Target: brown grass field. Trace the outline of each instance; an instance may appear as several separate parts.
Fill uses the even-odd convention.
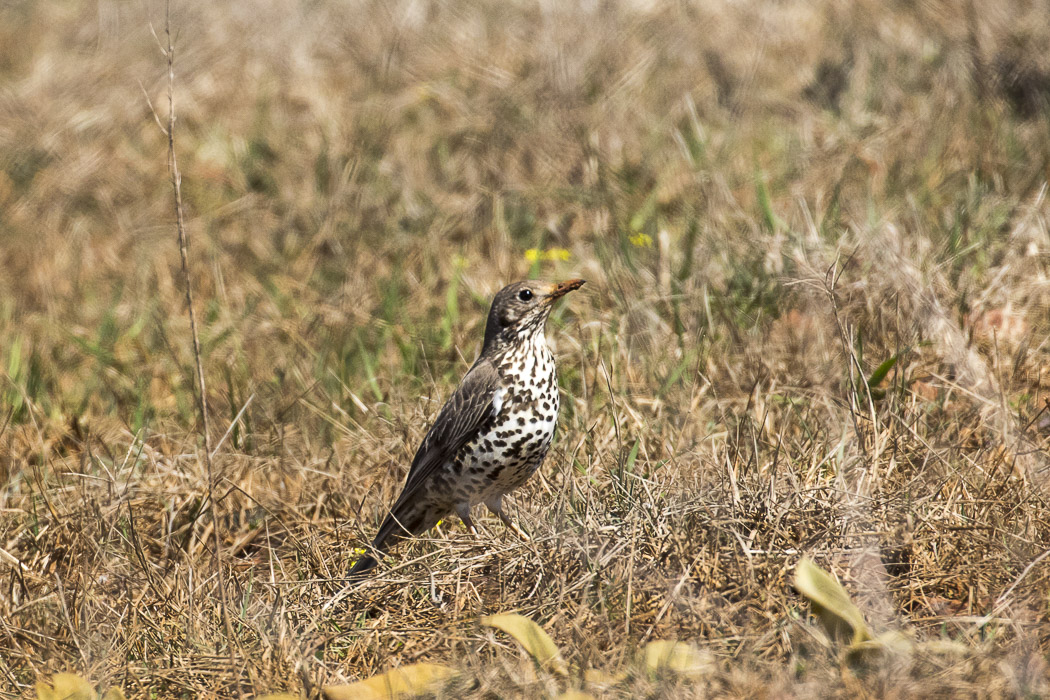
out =
[[[232,697],[281,692],[306,697],[416,661],[457,669],[437,697],[752,698],[1050,697],[1050,18],[1044,4],[1021,1],[666,1],[447,0],[174,3],[176,141],[214,452],[213,518],[167,157],[167,78],[163,5],[155,2],[0,2],[0,698],[32,696],[35,683],[64,670],[139,698]],[[528,277],[590,281],[556,309],[549,326],[564,396],[557,437],[544,468],[509,504],[533,542],[524,545],[481,509],[477,540],[454,518],[399,549],[363,584],[344,577],[398,489],[429,422],[478,352],[489,299],[504,283]],[[856,658],[792,585],[803,556],[837,576],[876,634],[897,631],[906,642]],[[481,616],[511,611],[538,622],[563,652],[567,675],[539,666],[506,635],[479,623]],[[705,662],[692,672],[652,671],[637,659],[652,640],[688,641]]]

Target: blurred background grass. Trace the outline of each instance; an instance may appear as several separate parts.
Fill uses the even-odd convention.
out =
[[[544,589],[558,641],[617,618],[628,628],[582,656],[632,644],[631,615],[647,615],[648,631],[702,640],[755,661],[727,667],[723,691],[744,677],[789,685],[785,662],[801,653],[779,621],[793,600],[783,575],[795,552],[816,548],[853,567],[859,545],[881,553],[883,613],[937,631],[953,616],[984,614],[1049,541],[1046,456],[1050,313],[1047,183],[1050,23],[1042,6],[1026,2],[534,2],[260,2],[175,7],[177,140],[215,432],[230,431],[219,459],[230,543],[265,526],[297,533],[281,544],[251,544],[235,580],[245,622],[279,608],[274,557],[304,580],[339,577],[354,546],[393,495],[427,422],[479,350],[486,304],[501,285],[529,275],[590,281],[550,322],[566,401],[549,477],[517,499],[527,513],[557,503],[550,534],[582,542],[611,523],[636,539],[637,578],[621,561],[604,574],[619,592],[587,622],[559,629],[558,616],[576,568],[536,569],[545,555],[521,550],[466,613],[520,607]],[[203,553],[202,493],[188,330],[177,257],[164,137],[149,104],[166,116],[166,71],[148,24],[163,24],[161,6],[106,0],[0,5],[0,414],[1,546],[44,576],[37,584],[0,572],[10,590],[7,675],[14,685],[71,663],[97,676],[117,673],[104,649],[123,648],[142,692],[205,691],[210,677],[188,661],[161,672],[114,612],[123,590],[165,579],[143,595],[196,600],[182,569]],[[290,622],[227,641],[200,604],[163,613],[190,630],[170,658],[231,643],[259,662],[250,672],[222,669],[224,687],[272,688],[305,655],[288,637],[331,634],[331,619]],[[995,671],[1004,688],[1045,688],[1050,572],[1045,562],[1025,576],[1027,626],[1015,620],[1010,670],[1035,665],[1030,686]],[[372,635],[323,647],[321,677],[353,676],[426,653],[391,648],[388,631],[412,615],[368,626],[367,605],[354,623]],[[80,597],[69,625],[54,604],[54,572]],[[733,558],[739,580],[729,586],[719,563],[699,574],[696,551]],[[316,610],[327,590],[318,583],[296,603]],[[756,578],[754,551],[779,552]],[[662,548],[670,532],[684,540],[673,556]],[[727,608],[714,624],[708,595]],[[740,543],[716,532],[740,526]]]

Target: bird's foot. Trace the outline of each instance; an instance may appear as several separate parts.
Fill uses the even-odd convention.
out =
[[[527,534],[507,515],[501,510],[496,512],[506,527],[513,531],[523,542],[531,542],[531,537]]]
[[[469,507],[465,508],[457,508],[457,514],[472,536],[478,537],[479,533],[469,513]]]
[[[513,531],[523,542],[529,542],[532,540],[503,510],[501,497],[496,497],[485,502],[490,511],[499,517],[506,527]]]
[[[525,543],[531,542],[531,537],[526,533],[514,522],[509,519],[509,517],[504,517],[504,523]]]

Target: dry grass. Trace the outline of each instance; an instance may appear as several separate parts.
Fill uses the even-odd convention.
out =
[[[40,676],[67,669],[141,697],[227,696],[347,681],[421,659],[462,667],[458,697],[533,697],[565,688],[532,668],[508,640],[478,626],[478,615],[516,610],[543,624],[576,668],[627,669],[638,646],[652,639],[687,639],[714,654],[717,668],[697,681],[633,676],[608,697],[956,696],[1035,697],[1050,693],[1050,276],[1047,18],[1026,3],[733,2],[662,3],[336,2],[175,5],[177,127],[216,448],[218,526],[229,566],[234,638],[222,627],[189,340],[162,135],[146,103],[164,104],[166,69],[147,27],[159,9],[107,0],[96,3],[17,3],[0,7],[0,564],[0,696],[18,697]],[[341,579],[395,491],[429,420],[478,350],[487,300],[505,282],[532,274],[591,282],[551,319],[565,401],[554,451],[513,505],[535,542],[523,546],[487,515],[477,542],[453,518],[358,588]],[[789,582],[803,553],[839,575],[877,630],[902,629],[919,640],[960,640],[966,653],[897,655],[865,671],[847,668]],[[531,249],[566,248],[569,260],[526,261]],[[899,361],[869,392],[866,379],[890,357]]]

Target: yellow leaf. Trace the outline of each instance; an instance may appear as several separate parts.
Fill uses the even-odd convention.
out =
[[[845,652],[845,660],[851,664],[855,664],[875,659],[887,652],[906,653],[913,648],[913,641],[899,631],[890,631],[875,638],[851,644]]]
[[[435,691],[455,675],[455,670],[442,665],[429,663],[418,663],[397,668],[366,680],[346,685],[326,686],[322,690],[325,700],[391,700],[400,696],[414,696]]]
[[[514,638],[533,658],[541,667],[548,668],[557,674],[564,676],[568,675],[568,668],[558,648],[548,634],[534,622],[523,616],[515,614],[500,614],[481,618],[481,624],[502,630]]]
[[[931,654],[949,656],[965,656],[973,650],[965,644],[952,640],[947,640],[936,639],[914,645],[918,651]]]
[[[814,612],[831,636],[840,639],[848,638],[855,645],[871,640],[872,636],[860,611],[851,601],[846,591],[832,575],[818,567],[810,559],[802,559],[796,567],[795,588],[809,600]]]
[[[613,686],[619,684],[628,679],[628,674],[624,672],[610,673],[596,669],[586,669],[583,674],[585,682],[590,685],[609,686]]]
[[[76,674],[66,673],[59,673],[52,677],[50,686],[42,682],[36,682],[37,700],[95,700],[97,696],[94,689],[88,681]]]
[[[50,685],[42,681],[37,681],[35,685],[37,700],[57,700],[55,692]]]
[[[696,678],[713,672],[715,668],[713,657],[710,653],[699,649],[688,643],[664,640],[651,642],[644,648],[643,659],[646,669],[651,673],[656,673],[670,671],[676,674],[692,678]]]

